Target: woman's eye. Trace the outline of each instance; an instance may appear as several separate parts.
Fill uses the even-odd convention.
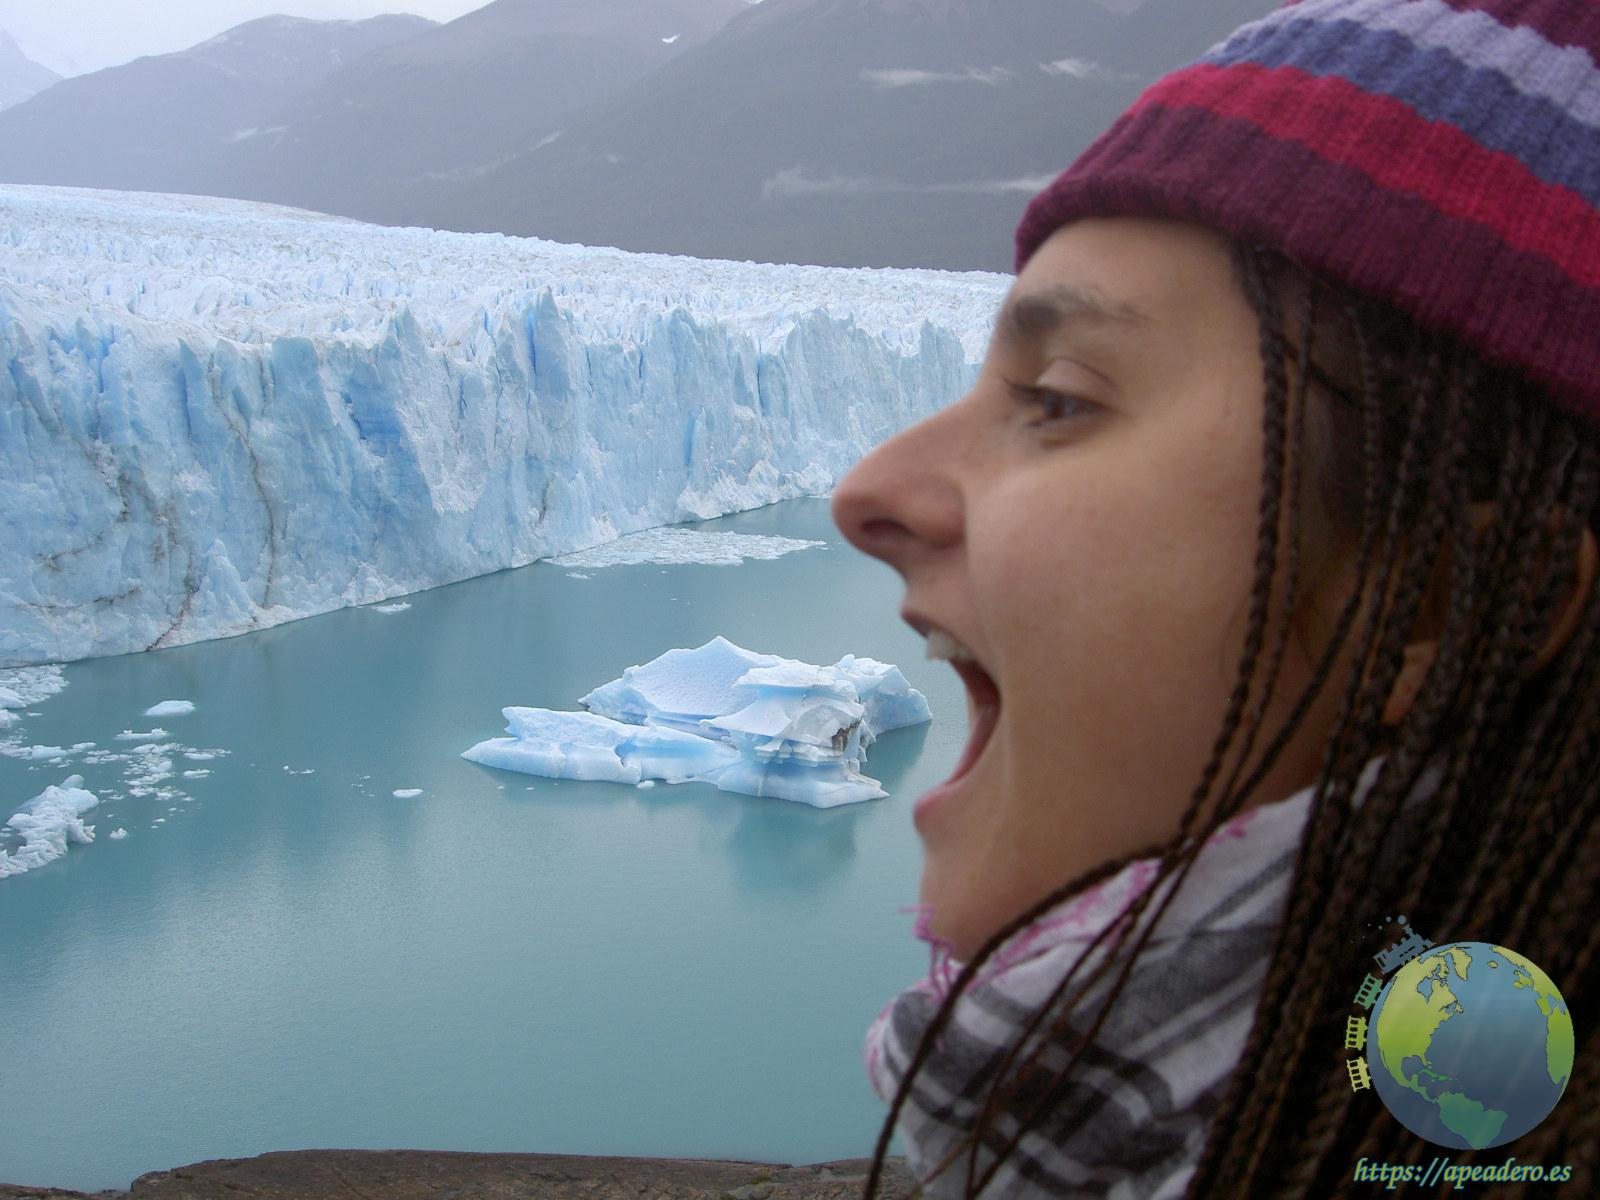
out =
[[[1035,424],[1064,419],[1089,412],[1095,407],[1092,402],[1072,393],[1039,386],[1012,385],[1018,399],[1023,405],[1036,411],[1038,415]]]

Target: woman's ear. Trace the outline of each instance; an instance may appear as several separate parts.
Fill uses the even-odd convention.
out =
[[[1408,644],[1404,649],[1402,665],[1381,715],[1381,724],[1395,728],[1405,719],[1437,656],[1438,642],[1430,640]]]
[[[1572,635],[1587,604],[1596,578],[1600,552],[1594,532],[1586,526],[1581,531],[1576,556],[1576,576],[1573,586],[1531,665],[1531,673],[1537,673],[1553,660]],[[1385,726],[1398,726],[1408,713],[1437,656],[1438,644],[1436,637],[1425,637],[1408,644],[1403,651],[1403,661],[1380,719]],[[1473,523],[1478,527],[1478,505],[1474,505]],[[1554,524],[1558,518],[1553,514],[1550,521]]]
[[[1597,572],[1597,560],[1600,556],[1594,532],[1586,526],[1581,531],[1576,558],[1576,577],[1573,588],[1561,610],[1552,623],[1550,631],[1534,660],[1533,669],[1536,673],[1549,664],[1565,644],[1575,630],[1589,599]]]

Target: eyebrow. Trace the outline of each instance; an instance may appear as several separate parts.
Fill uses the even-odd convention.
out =
[[[1006,302],[998,318],[997,333],[1003,341],[1019,343],[1043,336],[1065,325],[1076,322],[1137,326],[1149,323],[1149,316],[1133,305],[1111,299],[1097,289],[1057,285],[1039,290],[1033,290],[1013,296]]]

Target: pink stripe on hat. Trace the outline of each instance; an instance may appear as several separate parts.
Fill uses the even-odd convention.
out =
[[[1277,248],[1321,274],[1382,298],[1426,325],[1455,335],[1546,385],[1566,407],[1600,424],[1600,208],[1583,193],[1551,180],[1600,178],[1596,138],[1556,137],[1600,109],[1600,70],[1568,72],[1560,90],[1534,68],[1551,55],[1506,55],[1489,65],[1481,45],[1454,46],[1430,33],[1452,10],[1480,13],[1534,45],[1578,48],[1592,62],[1600,58],[1600,6],[1585,0],[1314,0],[1294,7],[1317,18],[1298,27],[1282,13],[1246,30],[1277,24],[1276,42],[1238,35],[1212,50],[1203,62],[1158,80],[1102,137],[1028,206],[1016,233],[1018,270],[1057,227],[1086,216],[1128,214],[1168,216],[1205,223],[1235,237]],[[1316,73],[1291,64],[1299,27],[1309,36],[1337,21],[1383,32],[1382,52],[1349,62],[1360,83],[1340,72],[1338,59],[1318,60]],[[1485,78],[1537,99],[1552,128],[1521,130],[1510,144],[1486,145],[1468,130],[1489,130]],[[1427,116],[1405,98],[1426,96]]]

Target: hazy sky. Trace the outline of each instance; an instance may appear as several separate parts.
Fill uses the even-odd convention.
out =
[[[324,19],[364,18],[384,13],[411,12],[444,22],[486,5],[490,0],[0,0],[0,29],[11,33],[29,56],[61,74],[76,74],[126,62],[142,55],[163,53],[186,48],[247,20],[276,13]]]

